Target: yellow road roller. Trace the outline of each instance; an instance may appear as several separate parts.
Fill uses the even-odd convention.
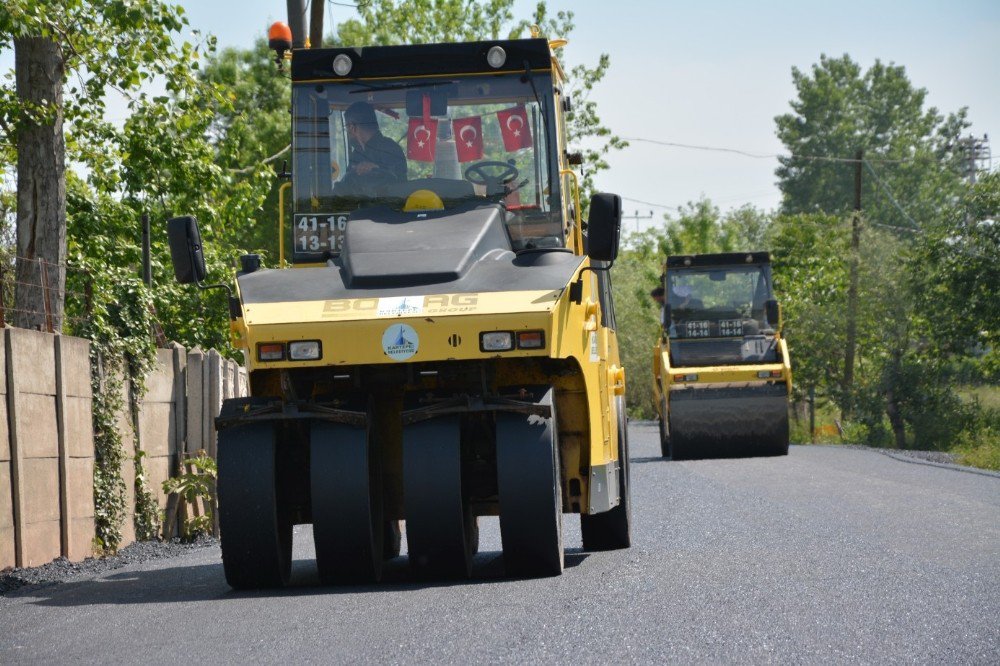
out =
[[[787,454],[789,442],[788,402],[792,384],[792,372],[786,341],[782,338],[780,307],[773,293],[770,259],[767,252],[750,252],[668,256],[663,277],[662,333],[655,347],[653,360],[654,392],[658,410],[662,456],[678,460],[695,458]]]
[[[282,250],[274,268],[263,267],[257,254],[243,256],[230,300],[231,338],[245,359],[252,397],[226,401],[217,422],[219,515],[224,576],[233,588],[276,587],[289,581],[292,525],[311,523],[320,580],[329,584],[379,581],[385,560],[399,556],[403,520],[410,566],[422,577],[470,576],[481,516],[499,516],[504,565],[511,575],[557,575],[564,567],[563,514],[580,514],[584,549],[618,549],[631,545],[624,371],[619,355],[609,270],[619,249],[621,198],[604,193],[592,196],[586,228],[581,217],[579,184],[567,148],[565,77],[546,39],[534,38],[468,43],[293,50],[291,54],[291,220],[279,219]],[[181,217],[167,222],[176,279],[200,285],[207,275],[195,218]]]

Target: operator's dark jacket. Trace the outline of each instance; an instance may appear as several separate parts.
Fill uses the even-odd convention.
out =
[[[379,132],[374,134],[369,140],[364,147],[352,146],[349,163],[353,166],[367,161],[375,164],[379,168],[367,174],[359,175],[350,168],[349,173],[350,178],[363,181],[370,179],[374,181],[389,182],[401,182],[406,180],[407,174],[407,161],[400,146],[394,141]]]

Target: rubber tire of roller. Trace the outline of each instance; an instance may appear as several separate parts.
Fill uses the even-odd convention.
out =
[[[382,513],[381,471],[377,448],[370,440],[368,429],[338,423],[316,420],[310,426],[310,475],[314,540],[320,579],[327,584],[353,584],[375,582],[381,579],[383,554],[384,523]]]
[[[219,517],[223,566],[227,583],[235,589],[251,589],[274,588],[286,585],[290,577],[292,541],[292,522],[288,508],[282,499],[277,476],[277,426],[269,421],[224,428],[218,432],[218,475]]]
[[[562,574],[564,566],[562,489],[554,393],[550,387],[538,403],[550,406],[551,415],[546,418],[530,415],[500,412],[496,417],[496,443],[501,535],[505,569],[508,575],[529,576],[549,576]]]
[[[471,573],[474,534],[468,529],[470,517],[462,493],[460,419],[456,416],[445,416],[405,426],[403,432],[403,481],[408,553],[411,567],[420,578],[468,577]]]
[[[619,466],[618,472],[620,499],[619,505],[607,512],[591,515],[581,514],[581,529],[584,550],[610,550],[628,548],[631,544],[630,468],[627,423],[624,399],[619,398],[619,439],[618,444]]]

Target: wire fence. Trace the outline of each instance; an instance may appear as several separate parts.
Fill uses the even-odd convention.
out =
[[[0,329],[10,326],[50,332],[76,332],[86,329],[93,316],[94,300],[94,278],[87,269],[67,263],[55,263],[42,258],[6,254],[0,256]],[[155,309],[149,306],[154,322],[151,332],[159,347],[167,347],[164,331],[155,317]]]

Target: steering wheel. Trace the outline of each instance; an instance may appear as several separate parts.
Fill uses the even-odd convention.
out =
[[[513,164],[497,161],[481,161],[468,166],[464,173],[466,179],[476,185],[486,186],[487,195],[505,195],[504,184],[517,178],[519,172]]]

